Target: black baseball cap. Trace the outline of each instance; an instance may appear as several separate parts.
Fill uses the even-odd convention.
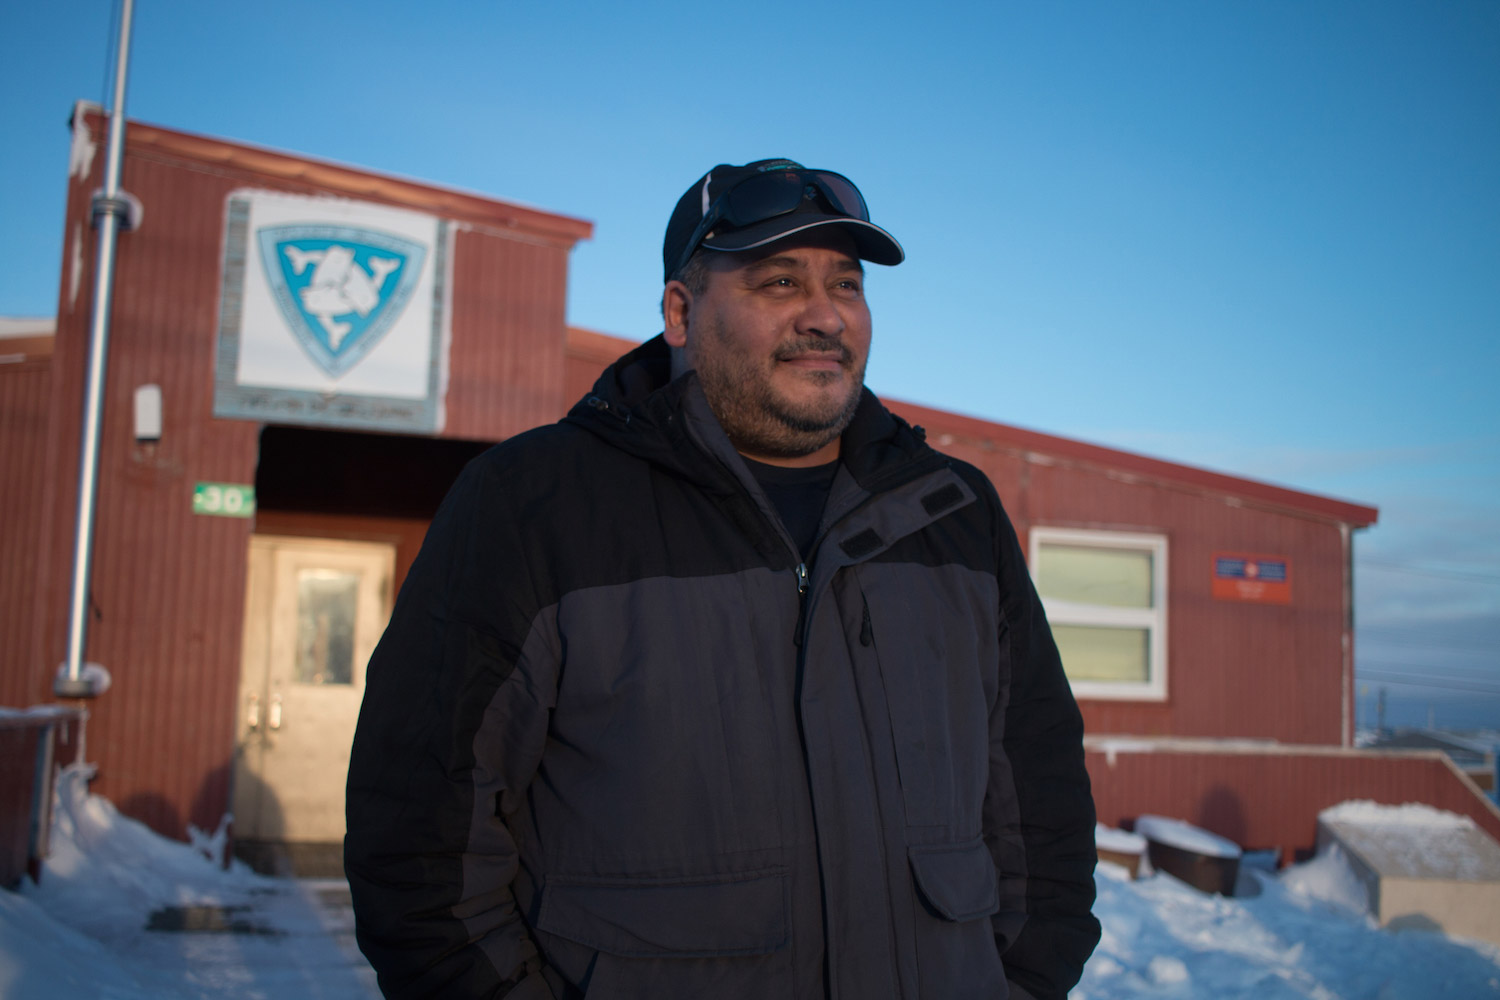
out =
[[[869,221],[868,209],[857,187],[842,175],[829,171],[806,168],[794,161],[777,157],[740,166],[719,164],[698,180],[679,200],[669,220],[663,246],[664,280],[670,280],[700,246],[719,251],[740,251],[760,247],[799,232],[823,226],[839,226],[853,238],[859,258],[880,264],[893,266],[904,261],[904,251],[894,237]]]

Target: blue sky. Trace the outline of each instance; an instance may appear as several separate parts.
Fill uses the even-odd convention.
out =
[[[1500,726],[1500,101],[1500,3],[1196,2],[1025,4],[764,3],[722,9],[701,3],[298,3],[214,4],[138,0],[128,112],[143,121],[265,145],[516,200],[594,221],[595,237],[574,251],[569,321],[637,339],[657,332],[661,232],[674,199],[710,165],[781,155],[848,173],[908,252],[907,264],[871,275],[877,337],[867,379],[885,394],[1380,506],[1381,524],[1356,539],[1360,677],[1371,703],[1379,683],[1440,723]],[[69,108],[78,97],[106,103],[112,2],[9,5],[0,16],[0,315],[50,315],[57,299]],[[1444,688],[1397,683],[1416,675],[1440,679]]]

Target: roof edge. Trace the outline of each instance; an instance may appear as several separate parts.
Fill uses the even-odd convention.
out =
[[[158,154],[211,166],[228,166],[281,179],[302,181],[348,197],[372,197],[467,223],[517,231],[566,243],[570,246],[593,235],[593,222],[488,196],[241,141],[213,137],[169,128],[128,118],[125,144],[128,152],[154,151]],[[101,129],[106,117],[102,108],[92,102],[78,101],[73,112],[97,119]]]
[[[1158,458],[955,413],[884,397],[886,405],[912,423],[923,425],[930,432],[991,440],[1028,454],[1033,453],[1086,465],[1102,466],[1146,478],[1186,485],[1205,492],[1215,493],[1317,516],[1363,529],[1378,521],[1378,508]]]

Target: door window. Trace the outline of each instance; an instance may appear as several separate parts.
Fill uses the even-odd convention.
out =
[[[353,572],[319,568],[298,571],[297,586],[297,642],[293,681],[300,684],[351,684],[353,679],[354,638],[360,579],[360,574]]]

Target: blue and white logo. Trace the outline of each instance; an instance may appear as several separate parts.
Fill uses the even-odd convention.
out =
[[[346,373],[378,344],[402,312],[418,280],[427,251],[424,246],[409,239],[369,229],[331,225],[292,225],[261,228],[257,233],[263,268],[280,310],[301,347],[317,365],[334,378]]]

